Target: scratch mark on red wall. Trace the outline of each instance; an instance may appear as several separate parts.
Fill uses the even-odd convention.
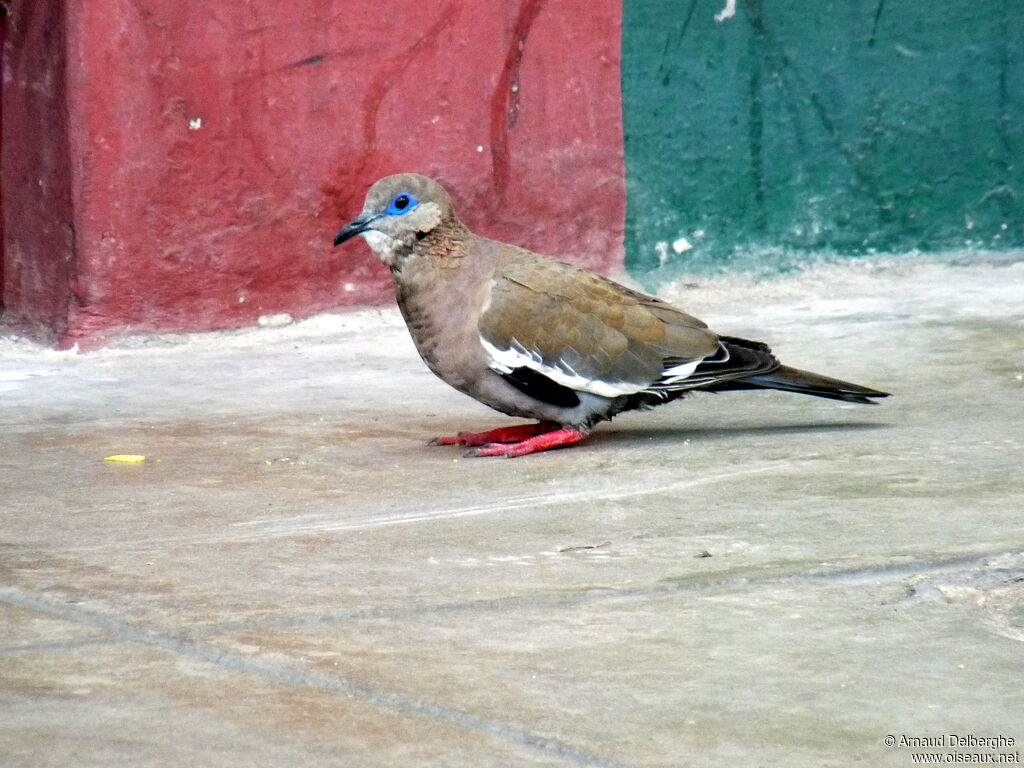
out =
[[[422,52],[434,49],[437,40],[444,31],[455,24],[461,10],[455,3],[450,3],[435,23],[406,50],[395,56],[378,70],[371,83],[363,100],[363,132],[364,146],[367,154],[371,154],[377,150],[377,124],[382,103],[390,91],[397,82],[402,71],[411,65]]]
[[[499,79],[491,98],[490,130],[493,184],[499,196],[504,194],[510,178],[510,164],[509,133],[516,123],[520,107],[520,71],[527,40],[534,22],[541,11],[544,0],[523,0],[513,28],[513,33]]]
[[[402,72],[413,64],[420,55],[436,48],[437,42],[443,33],[455,25],[461,12],[457,3],[453,2],[448,5],[431,27],[410,46],[383,63],[375,72],[362,101],[362,145],[357,153],[345,157],[345,165],[335,174],[338,178],[359,179],[359,183],[340,185],[328,184],[321,187],[322,194],[330,201],[331,209],[342,215],[361,205],[366,186],[376,180],[386,163],[382,161],[377,144],[379,114],[386,97],[399,82]]]

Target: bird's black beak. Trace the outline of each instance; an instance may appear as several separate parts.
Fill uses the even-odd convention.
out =
[[[362,213],[356,217],[339,231],[334,239],[334,246],[337,246],[371,228],[371,224],[381,215],[379,214]]]

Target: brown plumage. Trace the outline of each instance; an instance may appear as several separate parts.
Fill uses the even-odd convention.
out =
[[[393,274],[398,303],[420,355],[433,372],[453,387],[506,414],[535,419],[538,423],[434,440],[438,443],[477,446],[471,454],[517,456],[580,441],[595,424],[626,410],[652,407],[695,391],[775,389],[858,403],[869,403],[887,393],[781,365],[765,344],[716,334],[703,322],[660,299],[634,291],[586,270],[473,234],[459,221],[447,192],[434,181],[413,173],[382,178],[369,190],[363,212],[337,234],[335,245],[361,234]]]

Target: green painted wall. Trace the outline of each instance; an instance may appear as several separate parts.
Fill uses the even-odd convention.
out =
[[[814,254],[1007,249],[1024,246],[1024,8],[1022,0],[737,0],[735,17],[716,22],[726,0],[624,0],[622,79],[628,202],[626,228],[627,267],[635,274],[664,278],[681,270],[703,271],[721,268],[776,269]]]

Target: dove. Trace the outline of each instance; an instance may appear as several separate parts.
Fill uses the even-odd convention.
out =
[[[405,173],[384,177],[371,186],[362,211],[335,235],[335,247],[359,235],[392,273],[397,302],[419,355],[434,374],[456,389],[509,416],[534,422],[431,440],[435,445],[462,445],[471,449],[466,455],[518,457],[581,442],[596,425],[626,411],[654,408],[694,392],[726,392],[742,390],[778,390],[867,405],[888,393],[783,365],[765,343],[716,333],[704,322],[659,298],[639,292],[588,270],[472,233],[458,217],[448,192],[437,182],[419,174]]]

